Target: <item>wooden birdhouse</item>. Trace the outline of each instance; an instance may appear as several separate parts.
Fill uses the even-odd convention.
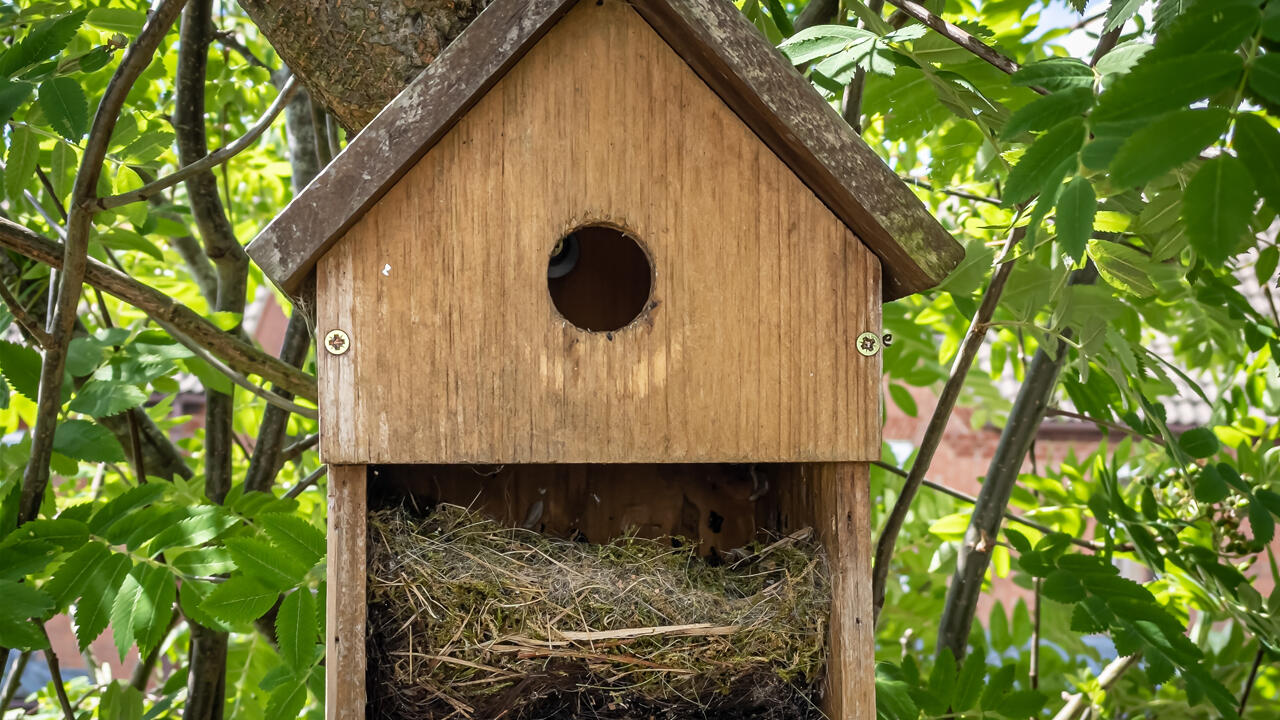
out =
[[[496,0],[254,240],[248,252],[281,288],[298,295],[315,283],[322,459],[330,464],[328,718],[365,718],[365,518],[368,496],[397,495],[476,506],[502,522],[598,543],[624,532],[690,537],[708,557],[747,543],[760,532],[814,527],[826,545],[832,576],[825,707],[829,718],[875,718],[867,465],[881,456],[881,302],[934,287],[958,263],[963,251],[898,178],[735,8],[725,0]]]

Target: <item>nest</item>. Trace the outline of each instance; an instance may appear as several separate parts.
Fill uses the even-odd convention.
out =
[[[387,720],[439,720],[456,717],[479,720],[604,719],[814,720],[824,717],[815,705],[822,677],[830,593],[826,560],[805,532],[737,553],[742,559],[716,567],[702,560],[690,544],[626,537],[601,545],[554,539],[526,530],[506,528],[459,507],[441,504],[424,519],[401,509],[380,510],[369,516],[369,681],[371,717]]]

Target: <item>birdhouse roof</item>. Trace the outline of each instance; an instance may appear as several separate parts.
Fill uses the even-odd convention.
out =
[[[963,250],[908,187],[728,0],[636,0],[631,6],[694,71],[881,261],[886,300],[908,295],[936,286],[963,258]],[[578,0],[495,0],[426,69],[370,122],[347,146],[249,245],[248,252],[269,277],[288,292],[296,293],[321,256],[419,161],[489,89],[573,7]]]

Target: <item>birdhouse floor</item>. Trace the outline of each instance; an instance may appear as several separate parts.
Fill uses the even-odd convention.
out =
[[[670,539],[650,540],[627,536],[601,544],[553,538],[534,531],[506,527],[462,507],[442,504],[422,515],[402,506],[375,511],[369,517],[368,639],[370,717],[380,720],[435,720],[454,717],[471,718],[620,720],[624,718],[814,720],[822,717],[816,696],[825,667],[830,591],[825,555],[810,530],[742,549],[716,564],[697,557],[695,544]]]

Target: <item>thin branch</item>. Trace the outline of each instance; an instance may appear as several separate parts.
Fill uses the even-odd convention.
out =
[[[266,63],[259,58],[230,31],[214,31],[213,38],[223,45],[235,51],[243,57],[250,65],[270,71],[271,69]]]
[[[327,474],[328,464],[319,467],[287,492],[284,497],[290,499],[295,498],[310,487],[316,484],[316,482]]]
[[[23,329],[43,348],[52,347],[53,339],[36,318],[31,315],[17,298],[11,292],[6,283],[0,280],[0,298],[8,307],[11,314]]]
[[[979,195],[949,188],[943,188],[934,186],[925,181],[909,176],[899,176],[903,182],[923,189],[932,192],[944,194],[955,197],[999,206],[1004,204],[1000,199],[986,196]]]
[[[67,240],[63,248],[60,283],[57,289],[54,311],[49,316],[46,330],[52,335],[53,344],[44,352],[30,454],[23,476],[18,521],[24,523],[36,517],[48,483],[54,434],[62,401],[62,386],[69,346],[77,318],[77,310],[88,263],[87,251],[93,215],[82,207],[83,201],[93,196],[100,178],[110,139],[128,95],[137,79],[150,63],[157,49],[184,6],[186,0],[160,0],[133,43],[125,52],[115,73],[108,83],[92,122],[72,192],[72,208],[67,225]]]
[[[281,466],[289,413],[272,406],[264,412],[244,482],[246,492],[269,490]],[[312,334],[308,326],[304,312],[295,307],[287,326],[280,354],[281,361],[300,367],[306,359],[310,348]],[[282,398],[291,399],[286,391],[280,391]]]
[[[942,441],[946,428],[972,365],[985,338],[988,324],[993,316],[1006,283],[1016,263],[1012,260],[1004,261],[1025,235],[1025,227],[1017,227],[1010,232],[1000,259],[978,310],[974,316],[928,424],[909,475],[893,507],[877,542],[873,568],[872,592],[876,620],[885,601],[886,584],[896,542],[912,503]]]
[[[228,366],[245,375],[254,374],[300,397],[314,402],[317,398],[316,382],[314,377],[273,357],[230,333],[226,332],[169,296],[97,261],[89,260],[85,275],[85,282],[143,311],[150,317],[173,325],[194,341],[224,361]],[[0,217],[0,245],[57,269],[62,267],[62,246],[16,223]]]
[[[46,662],[57,697],[64,716],[65,720],[76,720],[74,709],[67,694],[64,681],[60,669],[60,665],[56,653],[51,648],[44,651]],[[40,631],[44,636],[47,644],[49,640],[47,633],[41,625]]]
[[[949,496],[971,505],[976,505],[977,501],[976,497],[937,482],[924,479],[922,486]],[[1046,535],[1058,532],[1051,527],[1006,510],[1005,518],[1012,522],[1032,528]],[[1071,536],[1070,543],[1080,548],[1094,552],[1102,552],[1106,547],[1098,543]],[[891,464],[880,461],[872,461],[872,464],[900,477],[907,478],[909,473]],[[1132,546],[1118,546],[1113,549],[1122,552],[1132,550]]]
[[[1008,74],[1018,72],[1020,65],[953,24],[936,15],[923,6],[911,0],[886,0],[908,16],[924,24],[998,69]],[[1038,88],[1033,88],[1042,94],[1048,94],[1045,90]]]
[[[1102,428],[1113,430],[1129,435],[1135,438],[1163,445],[1166,444],[1163,438],[1146,435],[1126,426],[1102,420],[1078,413],[1057,408],[1049,408],[1046,414],[1049,416],[1069,418],[1092,423]]]
[[[1258,675],[1262,661],[1266,652],[1266,648],[1260,642],[1259,647],[1241,695],[1238,708],[1238,715],[1243,717],[1250,697]]]
[[[1136,654],[1128,656],[1116,658],[1107,665],[1097,677],[1097,681],[1101,690],[1106,691],[1131,667],[1136,664],[1141,655]],[[1090,705],[1089,696],[1085,693],[1078,693],[1071,696],[1065,706],[1054,716],[1053,720],[1077,720]]]
[[[837,16],[840,6],[840,0],[810,0],[798,16],[794,24],[797,32],[814,26],[832,23],[833,21],[838,20]]]
[[[299,405],[273,392],[251,382],[247,378],[226,365],[198,343],[188,337],[174,326],[156,318],[152,320],[200,358],[237,385],[247,390],[252,394],[273,406],[309,419],[318,419],[318,412],[314,409]]]
[[[10,707],[21,685],[21,680],[33,651],[27,650],[19,653],[9,674],[5,677],[3,686],[0,686],[0,715],[4,714]],[[8,656],[7,652],[0,652],[0,671],[7,665]]]
[[[864,130],[862,119],[862,110],[866,79],[866,69],[859,65],[854,76],[845,90],[842,102],[841,114],[849,125],[860,135]],[[868,0],[867,9],[878,17],[883,10],[884,0]],[[858,27],[865,27],[865,22],[859,20]]]
[[[89,201],[89,208],[96,211],[106,210],[148,199],[199,173],[209,170],[228,161],[251,146],[269,128],[300,86],[296,77],[291,76],[270,106],[257,122],[240,138],[169,175],[164,176],[133,191]]]
[[[285,447],[281,453],[281,463],[296,459],[305,451],[313,447],[318,444],[319,434],[311,434]]]

